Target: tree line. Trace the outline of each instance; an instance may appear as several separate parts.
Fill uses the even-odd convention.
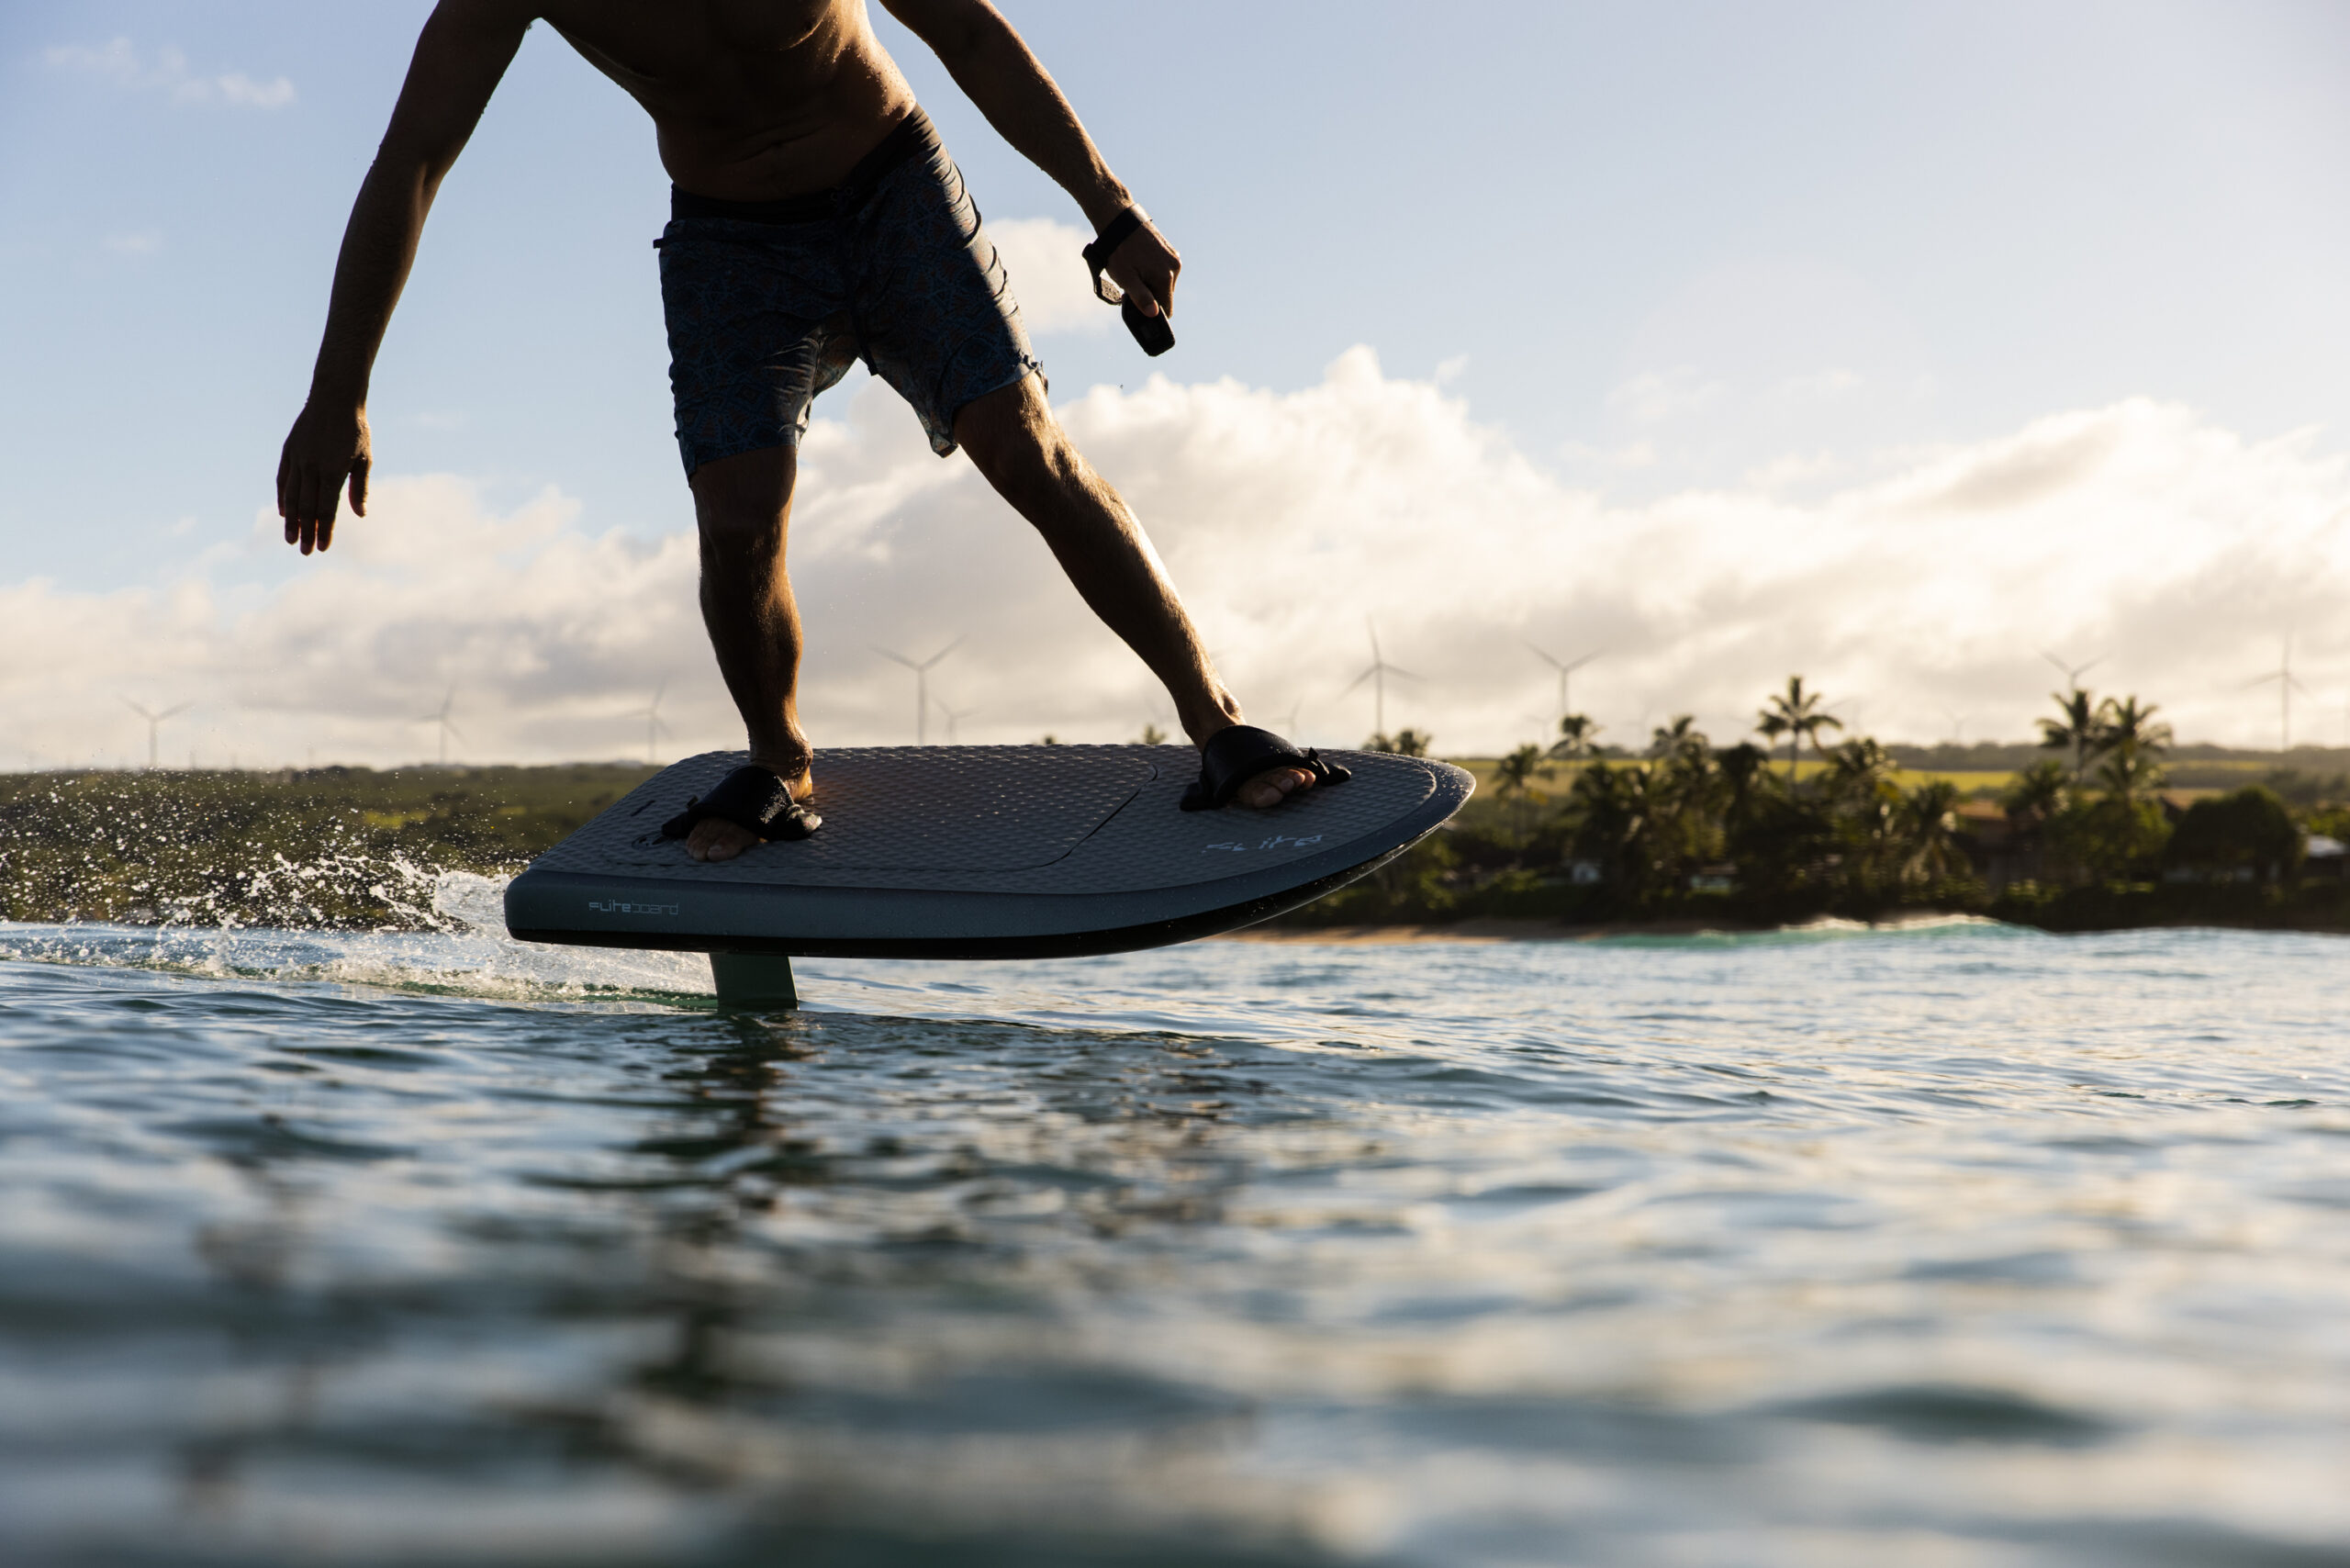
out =
[[[2052,694],[2053,715],[2040,720],[2042,758],[1998,791],[1998,816],[1968,824],[1960,789],[1944,778],[1904,784],[1894,758],[1875,738],[1852,735],[1800,675],[1759,707],[1751,736],[1719,746],[1685,714],[1656,727],[1638,755],[1600,744],[1601,727],[1586,714],[1565,714],[1553,740],[1519,746],[1495,763],[1487,790],[1452,826],[1351,893],[1340,893],[1317,918],[1438,918],[1458,913],[1660,916],[1717,909],[1767,920],[1840,911],[1866,915],[1903,905],[1978,910],[2183,883],[2288,884],[2301,858],[2306,833],[2350,831],[2350,808],[2322,801],[2301,820],[2274,791],[2258,785],[2182,807],[2161,797],[2172,731],[2154,703],[2076,688]],[[1409,731],[1371,737],[1371,749],[1427,755],[1429,736]]]

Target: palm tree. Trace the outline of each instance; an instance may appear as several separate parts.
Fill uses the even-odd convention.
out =
[[[2065,809],[2073,787],[2071,777],[2062,761],[2046,757],[2015,776],[1998,801],[2011,822],[2020,828],[2046,823]]]
[[[1826,788],[1830,797],[1841,800],[1872,799],[1883,793],[1897,765],[1889,753],[1873,738],[1863,737],[1844,743],[1827,757]]]
[[[1602,726],[1586,715],[1576,713],[1563,715],[1559,722],[1560,739],[1550,745],[1550,755],[1572,760],[1589,756],[1593,751]]]
[[[1900,870],[1904,879],[1932,882],[1942,881],[1967,864],[1957,836],[1956,808],[1960,795],[1954,784],[1946,779],[1934,779],[1914,789],[1903,799],[1897,815],[1902,851]]]
[[[2167,748],[2173,740],[2173,731],[2168,723],[2153,722],[2159,706],[2151,703],[2142,707],[2133,694],[2117,702],[2109,700],[2105,705],[2104,749],[2135,756],[2143,753],[2151,758]]]
[[[1819,738],[1821,730],[1843,731],[1841,721],[1821,710],[1819,694],[1805,690],[1802,676],[1790,676],[1785,691],[1773,695],[1760,714],[1757,728],[1769,741],[1786,734],[1790,745],[1790,782],[1795,778],[1800,745],[1807,737],[1817,752],[1825,752]]]
[[[2051,693],[2051,700],[2058,705],[2061,719],[2039,719],[2042,736],[2041,744],[2044,749],[2070,749],[2075,753],[2071,777],[2076,789],[2082,782],[2091,759],[2104,751],[2108,744],[2108,722],[2115,706],[2110,700],[2097,700],[2086,689],[2076,688],[2067,694]]]
[[[1897,810],[1901,794],[1892,777],[1895,761],[1874,739],[1863,737],[1846,742],[1828,756],[1826,770],[1818,782],[1819,793],[1832,804],[1836,829],[1864,887],[1880,885],[1888,872],[1897,871]]]
[[[2133,807],[2144,795],[2160,787],[2165,778],[2164,771],[2153,757],[2132,747],[2118,747],[2109,754],[2098,770],[2098,782],[2108,800]]]
[[[1648,767],[1631,766],[1617,767],[1591,767],[1579,772],[1570,792],[1573,826],[1570,842],[1574,853],[1598,862],[1623,890],[1628,899],[1637,903],[1649,878]]]
[[[1520,839],[1526,836],[1525,811],[1530,783],[1537,778],[1547,778],[1555,771],[1539,745],[1530,743],[1519,746],[1500,759],[1495,767],[1494,792],[1499,799],[1516,801],[1516,813]]]
[[[1768,763],[1766,755],[1749,742],[1741,742],[1717,753],[1715,760],[1734,801],[1742,801]]]
[[[1708,748],[1708,739],[1704,733],[1695,731],[1694,716],[1685,714],[1673,717],[1669,725],[1655,727],[1648,754],[1652,758],[1670,758],[1704,754]]]
[[[1498,795],[1523,794],[1535,778],[1548,778],[1553,770],[1539,745],[1529,743],[1519,746],[1500,759],[1496,766],[1495,790]]]

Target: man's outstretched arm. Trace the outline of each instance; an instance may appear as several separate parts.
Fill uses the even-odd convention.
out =
[[[1129,191],[1115,178],[1048,73],[1013,28],[986,0],[881,0],[886,8],[934,51],[955,80],[1004,140],[1070,193],[1097,233],[1133,202]],[[1147,220],[1113,254],[1105,269],[1147,315],[1169,307],[1181,262],[1172,246]]]
[[[330,544],[341,489],[348,477],[353,511],[364,516],[371,450],[364,409],[373,364],[416,254],[425,218],[441,182],[456,160],[530,25],[532,10],[508,0],[442,0],[425,25],[384,140],[360,191],[343,238],[333,280],[328,318],[308,400],[285,444],[277,476],[277,499],[286,541],[307,554]]]

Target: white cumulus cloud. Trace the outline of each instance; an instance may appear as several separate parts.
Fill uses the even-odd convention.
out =
[[[984,227],[1003,262],[1025,326],[1032,334],[1041,335],[1067,331],[1100,331],[1119,319],[1115,309],[1102,304],[1092,293],[1091,275],[1080,252],[1092,237],[1078,228],[1048,218],[1033,218],[985,222]]]
[[[1386,656],[1421,678],[1390,685],[1387,716],[1464,754],[1534,738],[1547,726],[1556,678],[1523,644],[1602,655],[1576,675],[1575,698],[1622,744],[1684,711],[1723,742],[1741,734],[1764,694],[1796,671],[1884,737],[1934,739],[1964,714],[1969,738],[2025,736],[2054,678],[2039,650],[2107,658],[2095,680],[2161,703],[2187,738],[2274,745],[2274,689],[2247,689],[2295,633],[2294,660],[2337,741],[2350,667],[2350,464],[2307,434],[2252,441],[2177,406],[2143,399],[2053,414],[2001,437],[1889,463],[1861,454],[1844,487],[1799,502],[1760,482],[1624,505],[1561,480],[1434,383],[1392,378],[1357,348],[1311,387],[1281,395],[1229,382],[1096,388],[1059,407],[1075,440],[1144,517],[1233,685],[1260,719],[1297,711],[1304,740],[1353,745],[1371,728],[1365,620],[1375,615]],[[682,532],[650,543],[583,527],[577,504],[554,493],[501,512],[463,478],[383,478],[367,519],[346,519],[333,552],[269,586],[251,581],[244,554],[217,553],[163,587],[89,595],[35,579],[0,588],[0,690],[22,746],[52,762],[141,756],[146,732],[120,700],[197,705],[164,729],[167,758],[392,761],[431,755],[430,714],[453,685],[462,757],[539,759],[628,755],[643,746],[642,711],[660,682],[677,750],[740,744],[695,611],[693,541]],[[931,675],[931,692],[960,712],[962,741],[1126,739],[1169,711],[1136,662],[1083,610],[1038,541],[960,459],[935,460],[895,394],[870,382],[804,442],[790,558],[810,634],[803,712],[820,745],[911,740],[912,678],[873,648],[921,656],[966,639]],[[265,518],[252,548],[281,550]]]
[[[128,38],[118,37],[103,45],[59,45],[46,50],[43,60],[50,70],[74,73],[111,84],[124,90],[160,93],[176,104],[274,109],[291,104],[297,95],[292,82],[282,75],[263,82],[240,71],[203,74],[193,70],[181,50],[165,45],[151,56],[141,53]]]

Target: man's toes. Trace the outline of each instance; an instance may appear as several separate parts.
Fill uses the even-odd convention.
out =
[[[1261,809],[1279,804],[1286,796],[1311,786],[1313,776],[1304,770],[1292,767],[1277,767],[1257,776],[1243,786],[1238,795],[1244,804]]]
[[[707,819],[697,824],[686,842],[688,854],[696,860],[705,862],[720,862],[736,857],[755,841],[748,832],[737,824],[715,819]]]

